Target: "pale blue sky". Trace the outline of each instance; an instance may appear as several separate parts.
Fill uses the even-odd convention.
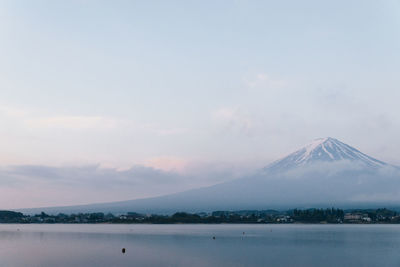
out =
[[[383,161],[399,164],[400,100],[400,1],[82,1],[36,1],[0,0],[0,161],[2,166],[17,165],[68,166],[99,165],[103,167],[124,168],[140,165],[192,175],[210,169],[224,173],[235,165],[235,174],[263,166],[317,137],[333,136]],[[213,180],[191,177],[185,188],[211,184]],[[141,189],[141,196],[152,195],[152,189]],[[213,182],[233,178],[228,175]]]

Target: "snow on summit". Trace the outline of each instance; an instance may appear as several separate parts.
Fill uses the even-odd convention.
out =
[[[387,165],[387,164],[371,157],[348,145],[334,138],[329,137],[325,138],[320,138],[315,140],[289,155],[273,163],[266,168],[269,169],[287,169],[308,164],[319,162],[331,162],[343,160],[351,161],[355,161],[369,167],[373,167],[375,168]]]

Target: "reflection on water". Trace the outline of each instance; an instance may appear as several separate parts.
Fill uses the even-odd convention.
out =
[[[394,225],[0,225],[0,266],[153,266],[303,266],[400,266],[400,226]],[[122,248],[126,248],[126,253],[122,253]]]

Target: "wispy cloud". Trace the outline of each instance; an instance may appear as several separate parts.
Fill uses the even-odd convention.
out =
[[[237,108],[227,107],[223,107],[216,110],[212,113],[212,117],[215,122],[222,126],[224,130],[238,132],[246,134],[251,134],[252,130],[255,128],[256,124],[255,120],[247,113],[242,110],[243,109]]]
[[[7,106],[0,106],[0,113],[4,119],[10,119],[22,126],[25,126],[29,128],[45,128],[49,129],[53,128],[70,129],[92,129],[90,128],[99,129],[103,128],[106,129],[115,128],[121,125],[130,123],[126,120],[109,116],[87,115],[48,115],[48,113],[42,110],[32,109],[24,109]]]
[[[184,134],[189,132],[189,129],[184,127],[167,127],[163,126],[158,123],[147,123],[140,126],[140,127],[147,131],[148,131],[156,135],[160,136],[179,135]]]
[[[252,75],[254,76],[244,78],[243,80],[246,86],[249,88],[255,89],[255,88],[267,90],[275,89],[279,89],[287,86],[288,85],[288,81],[282,79],[276,78],[271,75],[267,73],[259,73],[255,75]]]
[[[184,159],[176,157],[157,157],[149,159],[143,164],[146,166],[165,171],[172,171],[180,173],[184,172],[188,163],[188,161]]]
[[[123,121],[113,118],[109,117],[95,116],[56,116],[52,117],[32,118],[26,120],[26,122],[29,127],[42,128],[51,128],[74,129],[109,129],[116,128]]]
[[[186,127],[181,127],[173,125],[164,125],[154,122],[140,122],[125,118],[109,116],[95,115],[66,115],[62,114],[58,115],[49,115],[48,112],[41,110],[29,110],[0,105],[0,114],[5,119],[9,119],[22,126],[25,126],[31,129],[59,129],[82,130],[95,129],[93,130],[110,129],[121,129],[126,130],[126,129],[146,131],[152,134],[162,136],[186,134],[190,130]]]
[[[27,110],[19,108],[12,107],[10,106],[0,105],[0,114],[4,115],[2,116],[13,117],[24,117],[29,115],[29,113]]]

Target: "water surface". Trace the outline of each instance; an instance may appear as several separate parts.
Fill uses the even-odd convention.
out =
[[[4,225],[0,226],[0,266],[110,266],[282,266],[400,266],[400,226],[396,225],[229,225],[82,225],[64,225],[60,224],[50,225]],[[122,248],[126,248],[126,254],[121,253]]]

